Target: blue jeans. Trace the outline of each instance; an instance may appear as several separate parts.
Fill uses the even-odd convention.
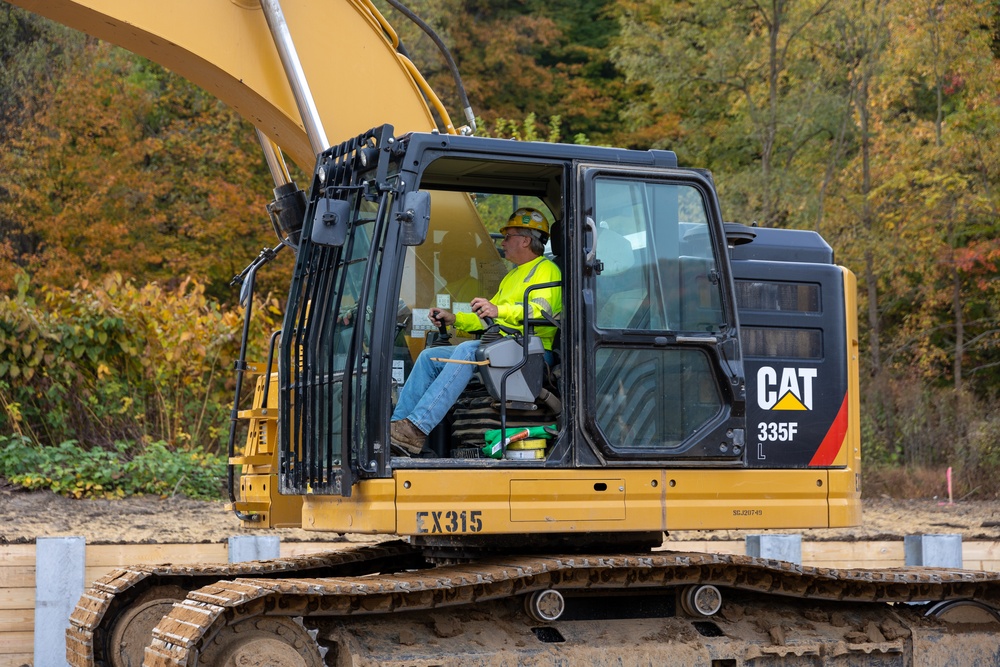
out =
[[[395,421],[407,419],[426,435],[444,419],[449,410],[464,390],[476,369],[476,365],[433,361],[432,358],[448,358],[456,360],[474,361],[480,340],[470,340],[455,346],[428,348],[420,353],[401,391],[391,419]]]

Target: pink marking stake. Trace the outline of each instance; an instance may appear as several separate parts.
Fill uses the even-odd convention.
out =
[[[948,505],[953,505],[953,496],[952,473],[952,468],[948,467],[946,471],[946,477],[948,497],[948,503],[938,503],[939,506]]]

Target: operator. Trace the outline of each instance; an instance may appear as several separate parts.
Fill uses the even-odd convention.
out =
[[[461,331],[471,332],[485,329],[485,323],[479,318],[490,317],[502,325],[523,330],[524,292],[530,285],[561,281],[560,269],[543,255],[550,227],[544,215],[536,209],[522,207],[514,212],[500,231],[504,234],[502,245],[506,256],[515,266],[501,281],[498,292],[490,299],[479,297],[471,299],[471,313],[453,313],[440,308],[430,308],[429,320],[436,326],[451,325]],[[391,443],[411,456],[422,452],[427,434],[442,420],[468,384],[476,367],[466,362],[475,360],[480,340],[470,340],[453,347],[428,348],[420,353],[402,390],[393,413],[390,431]],[[540,318],[542,312],[556,317],[562,309],[561,287],[537,289],[529,295],[532,318]],[[549,357],[556,329],[546,326],[537,332]],[[436,361],[432,358],[449,358],[452,362]]]

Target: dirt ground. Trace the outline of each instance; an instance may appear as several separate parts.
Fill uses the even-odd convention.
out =
[[[122,500],[76,500],[41,491],[26,491],[0,486],[0,544],[29,543],[38,537],[84,536],[89,544],[142,543],[212,543],[225,541],[230,536],[246,533],[222,502],[197,501],[184,498],[139,497]],[[966,540],[1000,540],[1000,501],[968,501],[947,505],[935,500],[897,500],[878,498],[864,501],[863,525],[853,528],[775,532],[801,532],[805,540],[900,540],[906,534],[959,533]],[[674,539],[730,540],[744,538],[746,531],[681,531],[671,534]],[[331,541],[339,539],[337,535],[293,529],[273,531],[284,541]],[[365,538],[350,536],[351,541]]]

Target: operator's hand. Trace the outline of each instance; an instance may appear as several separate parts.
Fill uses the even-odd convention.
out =
[[[437,327],[443,326],[449,326],[455,323],[456,319],[455,314],[440,308],[434,307],[430,309],[429,316],[430,321]]]
[[[487,299],[482,297],[476,297],[470,303],[472,312],[481,318],[488,317],[496,319],[498,315],[498,307]]]

